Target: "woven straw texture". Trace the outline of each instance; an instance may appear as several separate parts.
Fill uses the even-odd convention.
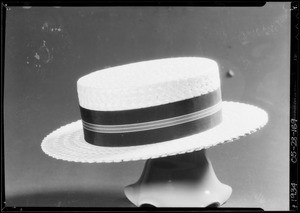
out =
[[[197,150],[206,149],[221,143],[234,141],[240,137],[253,133],[264,126],[268,121],[268,114],[263,110],[255,106],[234,102],[222,102],[223,108],[223,122],[219,125],[205,132],[182,138],[160,143],[136,146],[124,147],[102,147],[93,145],[88,143],[84,140],[81,120],[71,123],[56,130],[45,137],[41,145],[43,151],[50,156],[55,158],[69,161],[89,163],[103,163],[142,160],[162,157],[196,151]]]
[[[211,59],[194,57],[180,57],[178,58],[160,59],[129,64],[105,69],[91,73],[79,79],[77,83],[77,89],[80,106],[92,110],[108,111],[141,108],[159,105],[183,100],[202,95],[220,88],[220,81],[218,67],[217,63]]]

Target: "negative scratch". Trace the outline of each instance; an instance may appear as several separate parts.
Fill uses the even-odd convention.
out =
[[[244,45],[249,43],[249,39],[251,38],[263,36],[268,36],[277,32],[279,32],[280,28],[286,23],[288,16],[287,14],[282,14],[284,15],[279,16],[276,20],[269,25],[265,26],[264,24],[262,27],[258,27],[252,30],[250,30],[239,32],[238,37],[239,39],[242,43]]]

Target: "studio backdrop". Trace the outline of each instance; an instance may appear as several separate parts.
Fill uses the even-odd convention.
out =
[[[208,156],[220,181],[231,186],[233,190],[232,195],[224,207],[260,207],[266,210],[287,210],[289,203],[289,105],[290,65],[290,3],[271,2],[261,7],[7,7],[6,15],[4,93],[4,132],[5,192],[6,206],[38,206],[129,207],[133,206],[123,193],[124,186],[135,182],[142,172],[145,161],[137,161],[112,164],[93,164],[69,162],[55,159],[45,155],[41,149],[41,142],[46,135],[61,126],[80,119],[76,82],[80,77],[100,69],[139,61],[173,57],[194,56],[211,58],[219,64],[223,100],[230,100],[252,104],[267,110],[269,117],[269,123],[260,131],[231,143],[216,146],[207,150]]]

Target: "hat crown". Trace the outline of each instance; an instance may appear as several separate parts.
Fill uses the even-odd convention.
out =
[[[107,111],[112,111],[134,109],[150,107],[179,101],[203,95],[216,90],[220,88],[219,68],[216,62],[210,59],[197,57],[181,57],[177,58],[170,58],[139,62],[120,66],[113,67],[93,72],[80,78],[77,83],[77,88],[80,107],[92,110]]]

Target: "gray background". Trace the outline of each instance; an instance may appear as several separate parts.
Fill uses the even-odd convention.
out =
[[[76,82],[79,77],[102,68],[144,60],[182,56],[202,56],[214,59],[219,63],[222,86],[223,100],[232,100],[254,104],[263,108],[269,113],[269,124],[261,131],[232,143],[216,146],[207,151],[219,180],[233,187],[233,194],[224,207],[261,207],[267,210],[287,210],[289,201],[289,142],[288,138],[289,110],[289,95],[290,3],[267,3],[263,8],[193,7],[78,7],[62,8],[40,7],[25,8],[19,7],[8,7],[6,20],[4,110],[5,182],[6,204],[12,206],[132,206],[123,193],[123,186],[135,182],[141,173],[145,161],[110,164],[88,164],[67,162],[50,158],[43,153],[40,147],[42,138],[55,129],[80,118],[76,88]],[[235,74],[232,78],[226,77],[227,70],[232,70]]]

